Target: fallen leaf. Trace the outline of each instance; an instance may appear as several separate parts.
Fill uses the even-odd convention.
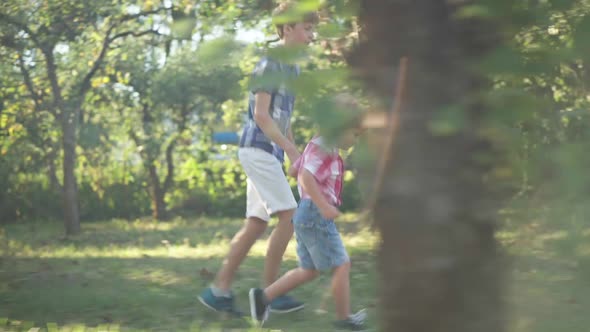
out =
[[[214,278],[214,273],[205,268],[201,268],[199,272],[199,274],[201,278],[206,280],[210,280]]]

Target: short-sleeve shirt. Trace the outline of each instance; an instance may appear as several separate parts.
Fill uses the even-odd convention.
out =
[[[344,167],[342,158],[338,155],[338,149],[325,147],[322,137],[316,137],[309,142],[299,159],[294,163],[301,173],[305,169],[313,175],[317,182],[321,191],[328,202],[336,206],[341,205],[341,195],[343,179]],[[312,199],[299,183],[298,188],[301,199]]]
[[[299,75],[299,67],[295,65],[290,65],[284,64],[269,58],[265,57],[258,62],[252,74],[252,86],[249,94],[248,113],[248,117],[241,136],[240,143],[240,147],[256,147],[274,155],[280,162],[284,162],[284,151],[275,143],[268,138],[254,120],[255,100],[255,94],[258,92],[265,92],[271,95],[271,103],[269,111],[270,115],[282,134],[286,136],[291,124],[291,118],[293,111],[295,99],[294,93],[288,90],[286,86],[287,81],[293,79]]]

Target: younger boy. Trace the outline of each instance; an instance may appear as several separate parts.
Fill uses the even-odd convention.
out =
[[[238,268],[255,242],[265,231],[271,216],[276,215],[279,220],[269,239],[264,270],[264,285],[270,285],[278,277],[283,254],[293,234],[292,217],[297,204],[282,168],[285,153],[293,163],[300,155],[293,142],[291,120],[295,98],[294,93],[287,88],[287,82],[299,75],[299,69],[297,65],[282,62],[265,56],[256,66],[254,73],[254,83],[250,93],[248,113],[248,120],[243,130],[238,155],[247,177],[246,223],[232,240],[230,250],[212,285],[201,292],[198,300],[209,308],[218,311],[240,314],[235,307],[231,284]],[[293,16],[294,8],[293,3],[283,3],[273,13],[278,35],[284,46],[289,48],[307,46],[313,39],[315,26],[319,20],[316,12]],[[271,305],[273,312],[286,313],[302,309],[304,304],[288,296],[275,297]]]
[[[350,148],[361,131],[359,115],[352,121],[355,125],[349,126],[341,132],[336,141],[336,147],[330,147],[321,136],[315,137],[308,145],[295,166],[298,170],[298,187],[301,199],[293,220],[298,247],[299,267],[288,272],[278,280],[264,289],[252,288],[249,293],[251,315],[254,320],[264,323],[268,316],[268,304],[277,297],[317,277],[320,271],[332,270],[332,292],[336,308],[336,328],[344,330],[362,331],[366,315],[363,310],[352,315],[350,309],[349,280],[350,260],[334,221],[341,214],[337,207],[341,204],[341,193],[344,173],[343,162],[337,150]]]

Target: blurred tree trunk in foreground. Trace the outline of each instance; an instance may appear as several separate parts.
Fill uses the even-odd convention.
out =
[[[484,134],[486,126],[486,107],[479,101],[481,94],[491,86],[483,75],[474,70],[476,62],[501,43],[491,22],[476,17],[458,18],[458,12],[470,1],[409,0],[373,0],[360,2],[361,42],[348,59],[372,92],[387,100],[391,100],[395,77],[391,74],[403,55],[409,58],[407,93],[391,153],[392,161],[385,170],[382,189],[373,211],[376,224],[383,237],[379,253],[381,331],[460,332],[464,331],[499,332],[504,330],[504,315],[501,297],[503,276],[498,245],[494,236],[495,232],[497,203],[489,176],[496,153]]]

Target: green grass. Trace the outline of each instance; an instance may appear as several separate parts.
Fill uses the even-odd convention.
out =
[[[255,330],[247,319],[230,319],[205,309],[197,300],[196,296],[202,288],[208,285],[227,251],[230,238],[240,228],[242,221],[235,219],[213,219],[202,218],[193,220],[180,219],[159,224],[148,220],[129,221],[121,220],[84,224],[82,234],[69,239],[63,239],[61,225],[50,223],[11,225],[4,228],[2,253],[0,264],[0,329],[25,330],[33,326],[46,327],[48,323],[56,323],[60,331],[81,330],[85,327],[126,331],[230,331]],[[373,253],[375,236],[349,215],[342,223],[345,240],[354,263],[354,271],[351,277],[354,308],[373,308],[376,282]],[[332,318],[332,304],[328,293],[329,275],[325,276],[291,293],[296,297],[305,300],[307,307],[305,311],[288,315],[273,315],[271,320],[265,324],[265,330],[310,331],[325,331],[330,329]],[[267,242],[265,238],[257,242],[238,273],[234,290],[237,294],[239,307],[244,311],[248,310],[247,295],[249,288],[259,286]],[[291,241],[284,258],[283,271],[296,267],[295,242]],[[371,319],[375,322],[375,313],[370,312]]]
[[[47,331],[257,331],[247,320],[227,318],[207,310],[195,299],[198,292],[210,283],[228,248],[229,239],[241,226],[240,219],[178,219],[165,223],[155,223],[149,220],[117,220],[84,224],[82,234],[68,239],[63,238],[61,224],[47,222],[8,225],[0,229],[0,330],[26,331],[35,326]],[[525,215],[525,220],[511,221],[515,216],[506,215],[507,225],[498,235],[512,261],[506,299],[509,316],[508,326],[510,332],[590,331],[590,317],[587,313],[590,303],[590,227],[580,222],[560,220],[557,224]],[[351,280],[353,308],[368,307],[371,326],[376,327],[375,296],[377,292],[374,253],[377,237],[351,215],[347,215],[341,223],[343,237],[353,261]],[[334,309],[328,292],[329,276],[325,275],[291,293],[308,304],[304,311],[288,315],[272,315],[264,330],[301,331],[329,331]],[[236,278],[235,288],[240,308],[247,310],[247,289],[259,285],[267,241],[265,237],[255,245]],[[295,244],[292,240],[284,258],[283,271],[296,266]]]

